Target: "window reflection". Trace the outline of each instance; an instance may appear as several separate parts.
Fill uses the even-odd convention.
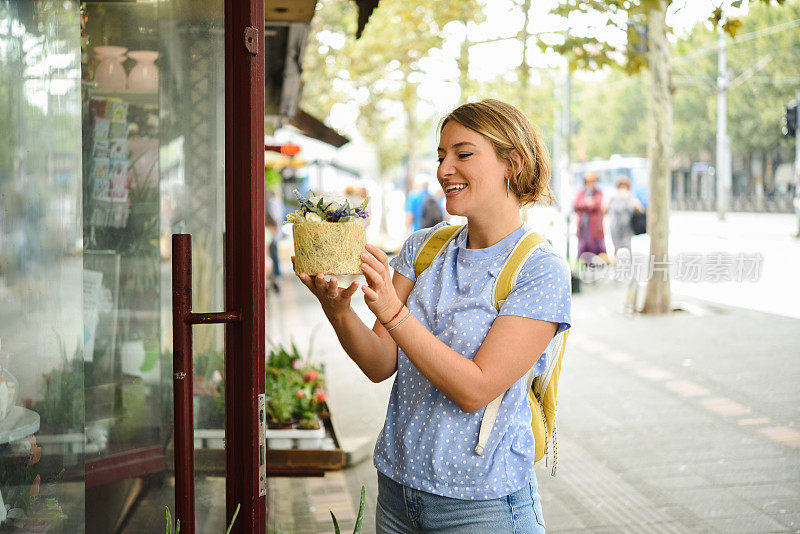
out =
[[[204,2],[202,11],[185,2],[23,2],[0,0],[0,449],[0,532],[45,529],[52,532],[110,532],[120,527],[125,504],[167,474],[172,453],[170,235],[178,231],[193,234],[194,308],[205,311],[223,310],[222,242],[224,223],[224,53],[222,1]],[[197,328],[195,338],[198,428],[218,432],[224,425],[222,327]],[[172,503],[172,490],[167,485],[153,494],[158,509]],[[154,519],[144,530],[163,527],[161,512],[143,514]],[[214,521],[197,521],[211,532],[218,530]]]
[[[0,2],[0,211],[0,531],[31,531],[47,527],[55,532],[74,532],[83,526],[84,356],[81,298],[82,284],[80,74],[79,37],[77,31],[78,5],[74,2]]]

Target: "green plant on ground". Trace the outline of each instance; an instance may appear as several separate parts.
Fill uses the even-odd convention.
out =
[[[363,484],[361,488],[360,504],[359,509],[354,528],[353,534],[360,534],[362,530],[363,515],[365,506],[365,487]],[[340,528],[336,518],[332,511],[330,511],[336,534],[340,534]]]
[[[180,534],[180,520],[176,519],[174,528],[173,530],[173,526],[171,514],[169,508],[165,506],[166,524],[166,534]],[[226,534],[230,533],[233,525],[238,514],[240,509],[240,505],[237,506],[229,524],[226,531]]]

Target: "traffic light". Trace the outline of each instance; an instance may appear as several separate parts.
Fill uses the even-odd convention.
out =
[[[798,102],[793,100],[788,103],[785,109],[785,114],[783,118],[782,132],[785,137],[794,137],[797,135],[798,123]]]

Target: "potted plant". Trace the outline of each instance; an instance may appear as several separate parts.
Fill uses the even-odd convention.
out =
[[[222,351],[212,349],[196,355],[194,360],[193,393],[195,433],[194,434],[195,448],[224,449],[225,404],[224,393],[224,355]]]
[[[295,410],[295,414],[299,421],[296,427],[304,429],[317,429],[320,425],[319,417],[325,409],[326,393],[324,389],[324,382],[320,370],[312,366],[302,369],[301,382],[295,395],[297,399]]]
[[[64,344],[59,338],[58,342],[61,355],[62,365],[60,369],[54,369],[43,375],[44,387],[44,394],[42,399],[34,404],[33,409],[39,413],[41,421],[41,428],[48,433],[82,432],[84,426],[83,367],[83,351],[79,342],[71,358],[67,356]]]
[[[287,222],[292,223],[295,253],[295,270],[298,274],[305,272],[312,276],[320,273],[333,275],[350,274],[361,274],[361,255],[364,251],[365,243],[365,234],[364,219],[368,218],[367,205],[369,199],[365,199],[362,204],[354,208],[350,204],[348,199],[326,193],[317,195],[310,191],[305,197],[295,190],[300,205],[299,209],[287,216]]]
[[[293,343],[287,348],[279,344],[273,345],[267,358],[266,377],[268,428],[268,446],[273,449],[284,448],[320,448],[325,436],[325,430],[320,421],[320,416],[327,411],[323,372],[321,368],[310,363],[300,355],[297,346]]]
[[[79,460],[79,454],[85,450],[87,436],[84,432],[85,422],[84,393],[84,373],[83,350],[80,342],[76,343],[76,348],[72,356],[68,358],[64,343],[58,339],[62,363],[61,367],[42,375],[43,385],[43,398],[32,405],[32,409],[40,415],[40,425],[39,445],[45,448],[48,456],[61,456],[64,465],[73,465]],[[104,441],[101,446],[106,447]]]
[[[273,429],[282,428],[291,428],[295,421],[293,414],[295,413],[296,405],[296,395],[297,391],[293,383],[293,379],[291,373],[287,370],[283,369],[269,368],[266,375],[266,388],[267,394],[266,407],[268,427]]]
[[[39,471],[42,449],[37,443],[35,435],[30,438],[0,445],[0,502],[4,502],[0,524],[12,524],[15,528],[30,532],[43,532],[52,527],[64,517],[61,506],[53,495],[53,484],[42,488],[42,476]],[[0,530],[5,531],[1,525]]]

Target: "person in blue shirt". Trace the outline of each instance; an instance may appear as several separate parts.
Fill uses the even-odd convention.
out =
[[[413,190],[408,193],[405,206],[406,216],[406,226],[413,232],[419,231],[422,227],[421,223],[423,215],[423,207],[425,199],[429,195],[427,183],[423,180],[418,179]]]
[[[551,200],[549,156],[540,132],[518,109],[494,99],[460,105],[443,120],[440,130],[438,181],[445,194],[447,212],[467,218],[467,223],[417,278],[413,260],[428,236],[447,222],[413,233],[391,263],[382,251],[368,243],[361,260],[367,284],[361,286],[367,305],[377,319],[370,330],[350,307],[350,300],[359,287],[358,281],[340,289],[335,277],[298,275],[304,284],[315,294],[347,354],[374,383],[394,377],[385,424],[375,446],[374,463],[378,472],[378,503],[375,522],[377,532],[446,532],[469,533],[504,532],[544,532],[545,526],[534,468],[535,450],[524,374],[532,368],[540,375],[550,357],[553,337],[570,326],[570,273],[566,261],[547,244],[534,250],[523,263],[514,286],[498,312],[492,299],[493,284],[514,244],[527,232],[521,221],[521,206],[542,200]],[[475,452],[481,418],[487,404],[503,393],[503,398],[483,455]]]

